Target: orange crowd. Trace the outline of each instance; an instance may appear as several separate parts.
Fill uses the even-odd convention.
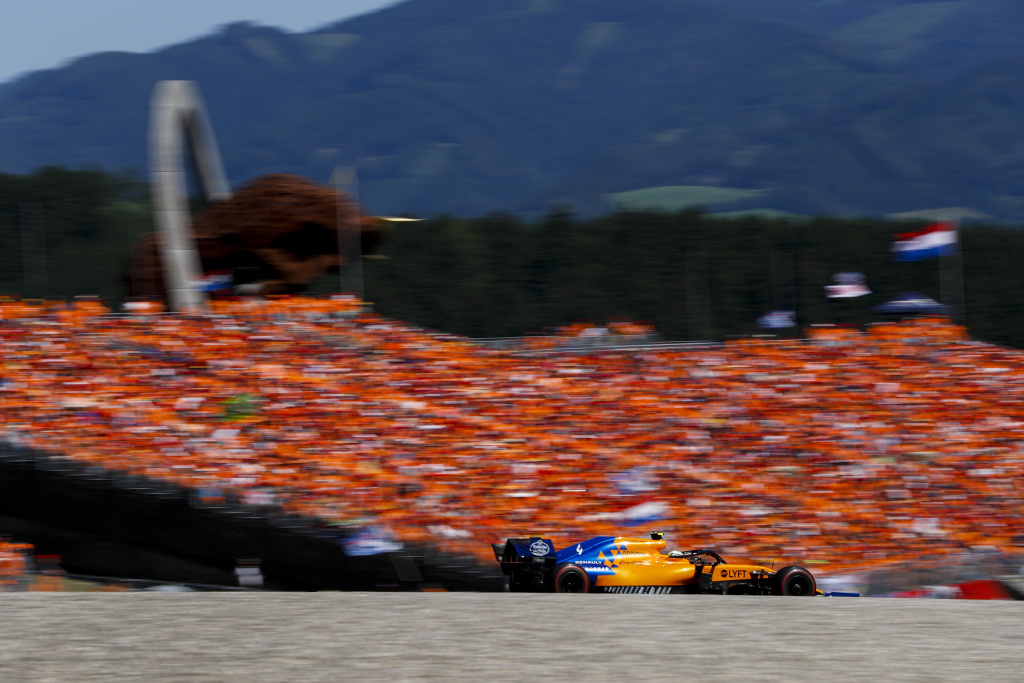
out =
[[[1024,471],[1024,352],[969,340],[962,329],[937,319],[850,329],[812,328],[805,340],[746,340],[699,348],[665,346],[580,352],[499,351],[364,312],[355,300],[291,299],[219,302],[209,315],[108,315],[94,304],[9,314],[1,302],[0,438],[84,462],[176,482],[195,489],[211,504],[232,498],[249,505],[275,505],[331,523],[386,528],[405,541],[426,541],[493,561],[488,543],[523,534],[547,535],[560,544],[595,535],[642,534],[657,528],[677,547],[719,547],[728,559],[817,564],[824,572],[913,560],[947,558],[981,546],[1016,553],[1024,544],[1019,478]]]

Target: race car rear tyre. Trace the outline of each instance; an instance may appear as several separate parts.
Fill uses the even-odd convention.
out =
[[[552,584],[554,592],[559,593],[586,593],[590,592],[590,583],[589,578],[585,571],[577,565],[570,563],[562,563],[555,566],[552,571]]]
[[[774,577],[774,591],[776,595],[791,596],[814,596],[816,592],[816,583],[812,575],[807,569],[797,566],[788,566],[779,570]]]

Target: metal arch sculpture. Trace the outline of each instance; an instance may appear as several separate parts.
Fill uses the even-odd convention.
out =
[[[217,201],[231,198],[212,127],[206,114],[200,94],[194,82],[177,80],[157,82],[151,102],[149,148],[150,168],[156,225],[161,237],[160,246],[168,303],[173,310],[193,310],[205,304],[205,295],[196,285],[202,273],[200,259],[192,232],[185,176],[184,144],[188,142],[194,156],[202,189],[208,200]]]

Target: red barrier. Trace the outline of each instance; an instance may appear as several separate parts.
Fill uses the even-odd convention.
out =
[[[1002,583],[996,580],[988,579],[970,581],[954,585],[929,586],[890,594],[884,597],[907,598],[936,598],[982,600],[1015,600],[1013,593]]]
[[[960,599],[987,600],[1012,600],[1013,596],[1000,581],[986,579],[966,582],[956,585],[960,592]]]

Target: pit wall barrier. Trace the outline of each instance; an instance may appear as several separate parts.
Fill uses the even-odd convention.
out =
[[[1007,584],[995,579],[980,579],[954,585],[928,586],[913,590],[881,595],[877,597],[908,598],[970,599],[975,600],[1013,600],[1024,599],[1024,595]]]
[[[866,572],[823,576],[818,581],[819,589],[858,592],[863,596],[880,597],[996,600],[1024,600],[1024,557],[982,550],[966,553],[960,560],[938,565],[903,565]]]

